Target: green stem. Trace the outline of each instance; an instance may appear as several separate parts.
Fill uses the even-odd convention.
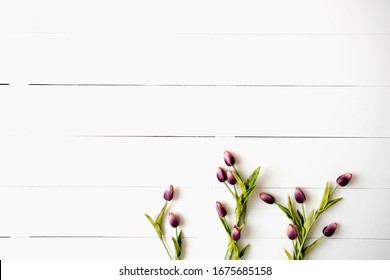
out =
[[[169,252],[168,248],[167,247],[163,238],[160,239],[168,255],[171,260],[173,260],[173,259],[170,253]]]
[[[302,205],[302,210],[303,214],[302,212],[304,218],[306,219],[305,209],[304,204],[303,202]]]
[[[311,229],[311,228],[315,222],[316,220],[316,218],[315,217],[308,228],[308,230],[304,233],[306,234],[302,237],[302,241],[300,242],[300,246],[298,251],[297,254],[297,260],[303,260],[304,258],[303,253],[302,255],[302,251],[304,247],[306,240]]]
[[[225,185],[231,194],[234,198],[236,197],[234,193],[233,193],[231,189],[226,183],[225,181],[224,183]]]
[[[229,248],[227,248],[227,250],[225,254],[224,260],[227,260],[227,257],[229,252]]]
[[[232,168],[233,167],[235,173],[241,178],[242,178],[239,173],[235,166],[233,164]]]
[[[329,198],[331,198],[331,197],[335,191],[339,188],[339,185],[337,185],[332,191],[329,195]]]

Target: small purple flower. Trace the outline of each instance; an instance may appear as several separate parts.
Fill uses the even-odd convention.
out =
[[[323,231],[323,235],[326,237],[331,237],[333,235],[337,228],[337,224],[336,223],[332,223],[330,224],[325,227],[324,227]]]
[[[216,174],[217,176],[218,181],[223,182],[225,182],[227,178],[226,172],[225,171],[222,167],[218,167],[217,170]]]
[[[233,166],[235,163],[235,159],[233,155],[228,151],[226,150],[224,153],[224,160],[227,166]]]
[[[229,169],[226,173],[227,177],[227,180],[230,185],[234,185],[236,184],[236,180],[234,176],[232,171],[230,170]]]
[[[238,241],[240,238],[240,230],[235,224],[231,233],[231,237],[234,241]]]
[[[180,223],[178,216],[177,217],[174,213],[170,212],[168,215],[168,220],[170,225],[174,228],[178,227]]]
[[[223,218],[224,217],[227,215],[227,212],[223,205],[218,201],[216,203],[216,209],[219,216]]]
[[[298,187],[296,187],[294,193],[295,198],[296,202],[301,204],[305,202],[306,200],[306,198],[304,192]]]
[[[352,174],[350,173],[346,173],[342,175],[337,178],[336,182],[339,186],[343,187],[347,185],[351,179],[352,178]]]
[[[297,236],[297,230],[295,225],[291,224],[289,224],[287,230],[287,235],[290,240],[295,240]]]
[[[267,193],[263,192],[262,191],[259,195],[260,199],[266,203],[268,204],[272,204],[275,203],[275,198],[271,195]]]
[[[171,201],[174,195],[174,188],[171,184],[165,191],[163,195],[163,198],[167,201]]]

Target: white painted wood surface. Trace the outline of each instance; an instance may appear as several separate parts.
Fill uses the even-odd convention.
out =
[[[217,218],[214,207],[216,199],[233,205],[227,192],[215,177],[215,167],[223,165],[222,152],[227,148],[236,154],[240,171],[246,175],[260,164],[262,168],[255,194],[250,203],[248,223],[244,239],[252,244],[248,259],[285,259],[282,248],[291,246],[285,234],[288,221],[276,207],[261,203],[257,196],[260,191],[270,192],[283,202],[297,185],[304,189],[312,207],[317,207],[324,185],[346,171],[354,174],[351,184],[337,193],[345,199],[322,216],[311,237],[320,236],[323,225],[335,221],[340,225],[339,231],[310,254],[309,259],[390,259],[390,184],[390,2],[382,0],[332,1],[197,1],[188,4],[181,1],[51,1],[4,1],[0,25],[0,259],[7,259],[165,259],[164,251],[143,214],[156,215],[162,204],[162,193],[169,184],[174,184],[178,192],[171,209],[181,214],[185,239],[185,259],[221,259],[225,252],[226,238]]]

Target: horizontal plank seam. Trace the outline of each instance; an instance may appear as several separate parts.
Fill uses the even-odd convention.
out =
[[[62,235],[54,236],[38,235],[36,236],[0,236],[0,239],[156,239],[159,237],[136,236],[72,236]],[[333,237],[330,239],[343,240],[367,240],[390,241],[390,238],[379,238],[357,237]],[[283,239],[287,239],[284,237],[251,237],[246,239],[250,240],[263,239],[276,239],[278,240]],[[215,239],[220,237],[201,237],[187,236],[183,236],[184,239]],[[309,239],[316,239],[321,236],[312,236],[314,237],[309,237]]]
[[[97,134],[95,135],[74,135],[75,137],[86,138],[254,138],[263,139],[261,138],[270,139],[390,139],[390,136],[320,136],[296,136],[284,135],[280,136],[272,135],[237,135],[233,136],[225,135],[111,135]]]
[[[18,31],[5,33],[7,34],[24,35],[68,35],[66,36],[73,35],[78,36],[82,35],[85,36],[89,35],[94,36],[102,36],[107,35],[111,36],[126,35],[133,35],[137,37],[144,36],[159,36],[163,35],[168,36],[389,36],[390,33],[386,32],[350,32],[338,33],[324,32],[320,33],[312,32],[290,32],[292,33],[284,32],[264,33],[257,32],[250,33],[216,32],[190,32],[192,33],[184,32],[143,32],[142,34],[136,33],[132,33],[120,32],[112,33],[102,32],[98,33],[78,32],[59,32],[37,31]]]
[[[389,88],[390,85],[378,85],[360,84],[362,85],[354,84],[291,84],[152,84],[130,83],[66,83],[29,83],[28,86],[53,86],[76,87],[282,87],[311,88]]]
[[[15,186],[0,186],[0,189],[13,188],[57,188],[76,188],[84,189],[89,188],[93,189],[94,188],[98,189],[105,188],[118,188],[139,189],[165,189],[167,186],[127,186],[123,185],[111,186],[93,186],[71,185],[58,186],[52,185],[53,186],[47,185],[17,185]],[[296,188],[294,187],[290,187],[258,186],[254,188],[258,190],[260,189],[287,190],[291,190]],[[371,188],[365,187],[356,187],[352,188],[348,188],[348,191],[352,190],[353,191],[358,190],[356,191],[363,190],[390,190],[390,187],[386,188],[370,187]],[[305,190],[323,190],[323,187],[305,187]],[[199,189],[199,187],[175,187],[181,189]]]

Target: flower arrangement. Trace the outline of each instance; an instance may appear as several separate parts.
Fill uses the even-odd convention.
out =
[[[218,166],[216,174],[218,181],[224,184],[234,199],[235,201],[235,221],[232,227],[226,219],[228,213],[222,203],[218,201],[216,203],[216,210],[219,218],[228,237],[228,244],[226,253],[224,259],[227,260],[242,260],[244,257],[250,245],[249,243],[241,249],[239,249],[238,241],[240,240],[246,221],[247,203],[254,191],[255,187],[255,183],[258,177],[260,171],[260,167],[257,167],[248,178],[244,181],[235,166],[235,158],[231,152],[225,150],[224,155],[224,161],[227,166],[233,169],[226,170]]]
[[[168,203],[173,199],[174,195],[174,188],[171,184],[165,191],[163,195],[164,200],[166,201],[160,211],[156,218],[157,219],[153,219],[147,214],[145,214],[146,217],[152,225],[156,232],[158,237],[162,243],[163,246],[168,255],[171,260],[180,260],[182,256],[182,237],[183,233],[181,229],[180,232],[178,229],[180,222],[178,215],[172,212],[168,212],[168,221],[171,227],[175,229],[175,236],[172,236],[172,240],[174,247],[175,251],[172,255],[165,240],[165,235],[163,227],[163,221],[166,216],[166,210]]]
[[[287,198],[287,206],[285,206],[276,201],[272,195],[263,192],[259,194],[261,200],[268,204],[274,204],[278,206],[291,222],[287,228],[287,237],[292,240],[293,248],[293,252],[291,253],[285,249],[284,250],[289,260],[303,260],[312,249],[315,248],[324,237],[331,237],[335,232],[337,228],[337,223],[332,223],[324,227],[322,231],[323,235],[307,246],[308,238],[311,229],[321,214],[338,202],[343,198],[332,198],[333,195],[338,188],[346,186],[352,178],[352,173],[347,173],[338,177],[336,181],[337,186],[332,189],[327,182],[326,184],[320,205],[317,210],[312,209],[309,213],[306,214],[305,207],[306,197],[301,188],[297,187],[294,192],[294,196],[296,203],[301,204],[301,212],[299,209],[295,209],[289,194]]]

